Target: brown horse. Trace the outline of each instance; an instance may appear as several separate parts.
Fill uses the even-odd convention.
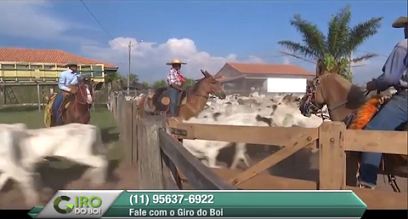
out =
[[[179,116],[183,119],[187,120],[198,115],[204,108],[209,97],[211,93],[221,99],[225,99],[226,95],[225,91],[221,85],[211,74],[206,71],[200,70],[204,77],[196,82],[194,86],[182,92],[179,98],[178,108],[179,112]],[[164,114],[168,112],[170,102],[167,93],[167,87],[159,88],[152,93],[142,97],[138,105],[139,115],[143,116],[145,115]]]
[[[332,121],[344,121],[349,128],[356,129],[363,129],[372,117],[377,111],[376,107],[382,97],[378,95],[368,98],[365,92],[359,87],[350,83],[350,82],[338,74],[325,72],[320,74],[319,70],[317,77],[313,80],[308,82],[306,90],[306,93],[300,102],[299,109],[304,116],[309,117],[313,114],[319,115],[320,112],[324,105],[327,105],[330,117]],[[399,173],[404,176],[406,175],[406,156],[396,155],[385,155],[385,160],[387,161],[385,165],[388,173]],[[356,159],[359,153],[348,152],[348,162],[355,162],[350,159]],[[349,185],[354,184],[356,179],[354,176],[353,179],[348,179]],[[396,129],[400,131],[406,130],[406,126]],[[349,115],[356,115],[353,117]]]
[[[61,122],[57,124],[56,121],[56,115],[52,115],[52,105],[54,101],[56,94],[51,94],[45,111],[45,125],[48,127],[52,127],[65,124],[72,123],[80,123],[85,124],[89,123],[90,119],[90,105],[93,100],[93,90],[92,81],[85,79],[81,79],[77,86],[70,86],[71,89],[76,90],[76,94],[62,94],[65,96],[61,107],[60,108],[58,116],[61,116]]]

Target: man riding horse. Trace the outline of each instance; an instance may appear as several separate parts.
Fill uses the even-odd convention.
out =
[[[78,90],[76,86],[77,86],[82,76],[80,75],[82,74],[77,71],[77,63],[73,61],[71,61],[67,63],[65,67],[68,67],[68,69],[60,73],[59,76],[58,86],[60,90],[60,91],[56,96],[52,107],[52,111],[53,117],[55,121],[54,122],[55,125],[59,125],[63,124],[61,116],[63,114],[59,111],[62,110],[62,106],[65,101],[69,95],[74,95],[77,91]]]
[[[384,72],[378,78],[374,79],[366,84],[367,90],[372,91],[374,90],[383,91],[393,86],[398,92],[389,100],[366,126],[363,130],[377,130],[392,131],[401,125],[407,122],[407,51],[408,24],[407,17],[400,17],[391,25],[395,28],[404,28],[405,35],[405,39],[397,43],[384,65],[382,71]],[[359,183],[360,187],[373,188],[376,186],[378,168],[380,164],[382,155],[381,153],[369,152],[363,152],[359,174]]]
[[[166,79],[168,86],[167,93],[168,91],[168,96],[170,100],[170,105],[169,109],[170,113],[170,116],[177,116],[178,112],[178,102],[180,94],[184,91],[183,84],[185,83],[185,79],[182,75],[180,69],[181,69],[181,65],[187,64],[182,62],[178,59],[173,59],[171,63],[166,63],[166,65],[170,65],[172,66],[168,74]]]

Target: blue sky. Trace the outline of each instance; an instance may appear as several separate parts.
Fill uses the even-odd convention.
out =
[[[294,14],[299,13],[305,18],[319,26],[322,30],[326,30],[329,17],[348,4],[352,4],[352,25],[377,16],[384,17],[379,33],[363,44],[355,54],[360,56],[363,51],[378,53],[380,56],[368,62],[362,67],[355,67],[356,81],[360,83],[378,75],[384,60],[397,42],[403,39],[403,31],[399,29],[392,29],[391,24],[396,18],[407,14],[407,1],[401,1],[84,1],[103,26],[107,29],[107,34],[97,23],[80,1],[33,1],[27,2],[21,1],[9,2],[1,1],[0,6],[0,47],[19,47],[59,49],[88,57],[100,59],[117,64],[123,73],[127,73],[127,44],[132,40],[132,71],[140,75],[141,80],[153,81],[165,77],[166,69],[165,62],[173,58],[181,58],[189,63],[184,70],[188,76],[199,78],[199,68],[207,69],[214,73],[227,61],[248,62],[287,63],[299,65],[310,70],[314,70],[314,66],[294,58],[282,57],[279,51],[283,50],[276,42],[286,39],[300,41],[299,35],[289,23]]]

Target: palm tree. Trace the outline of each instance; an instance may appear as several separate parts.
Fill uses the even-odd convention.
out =
[[[365,54],[359,57],[350,59],[353,52],[369,38],[376,34],[381,24],[382,17],[375,17],[351,27],[350,28],[351,13],[349,4],[331,18],[328,24],[328,32],[326,37],[322,31],[318,29],[316,25],[302,18],[300,14],[296,14],[290,22],[302,36],[304,42],[300,43],[287,40],[277,42],[287,49],[291,53],[285,52],[281,53],[313,63],[320,62],[323,64],[324,70],[334,73],[338,73],[350,80],[352,79],[352,73],[346,69],[349,64],[367,60],[378,55],[371,53]]]

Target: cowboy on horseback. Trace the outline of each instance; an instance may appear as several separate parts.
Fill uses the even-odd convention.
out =
[[[405,39],[397,43],[384,65],[382,71],[384,72],[378,78],[374,79],[366,84],[367,90],[372,91],[374,90],[383,91],[391,87],[396,88],[397,92],[382,108],[367,125],[364,130],[376,130],[393,131],[401,125],[407,122],[407,51],[408,22],[407,17],[400,17],[391,25],[395,28],[404,28],[405,34]],[[381,153],[368,152],[363,152],[359,174],[359,183],[360,187],[367,187],[372,189],[376,186],[377,178],[377,172],[381,161],[382,155]]]
[[[185,78],[181,75],[181,65],[187,64],[182,62],[178,59],[173,59],[172,62],[166,63],[166,65],[170,65],[172,66],[168,74],[166,79],[168,86],[168,94],[170,101],[170,115],[173,116],[177,116],[178,112],[178,104],[180,95],[184,90],[184,88],[182,87],[185,82]]]
[[[64,66],[69,68],[68,69],[60,73],[59,76],[58,86],[60,90],[60,91],[56,96],[53,104],[52,111],[55,120],[55,124],[60,124],[61,122],[61,115],[60,111],[63,103],[67,96],[75,94],[77,90],[76,87],[81,77],[81,75],[77,70],[77,63],[75,62],[69,62]]]

